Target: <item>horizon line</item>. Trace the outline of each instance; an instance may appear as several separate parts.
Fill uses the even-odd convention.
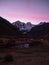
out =
[[[14,21],[14,22],[7,19],[7,18],[0,16],[2,18],[10,22],[11,23],[13,23],[19,21],[23,23],[27,23],[30,22],[32,24],[40,24],[41,22],[44,23],[49,23],[49,21],[40,21],[37,23],[33,23],[33,21],[23,21],[19,20],[19,19]],[[37,22],[37,21],[36,20],[36,22]]]

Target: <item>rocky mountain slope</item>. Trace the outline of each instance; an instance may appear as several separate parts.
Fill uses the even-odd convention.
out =
[[[27,33],[27,34],[32,36],[36,38],[40,37],[39,38],[41,37],[46,38],[44,37],[49,37],[49,23],[45,23],[44,21],[44,23],[37,25],[31,29],[31,31]]]
[[[15,21],[17,22],[11,23],[18,28],[19,28],[20,31],[24,31],[22,32],[25,33],[31,30],[31,28],[35,26],[36,25],[34,25],[29,22],[25,23],[19,21]]]

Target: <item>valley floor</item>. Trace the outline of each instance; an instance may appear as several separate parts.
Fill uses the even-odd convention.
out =
[[[0,49],[0,65],[49,65],[49,49],[35,49],[31,48],[27,48],[25,49]],[[10,62],[6,62],[5,60],[5,56],[9,54],[12,55],[13,59],[14,60]]]

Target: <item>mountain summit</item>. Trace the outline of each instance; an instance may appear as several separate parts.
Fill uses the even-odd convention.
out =
[[[25,23],[21,22],[22,21],[17,21],[13,23],[12,24],[18,28],[19,28],[19,30],[24,32],[25,33],[31,30],[32,26],[33,27],[35,26],[29,22]]]

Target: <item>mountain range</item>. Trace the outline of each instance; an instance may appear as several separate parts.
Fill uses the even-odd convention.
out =
[[[25,35],[27,37],[28,36],[32,36],[32,38],[44,38],[49,39],[49,23],[43,22],[45,23],[41,23],[37,25],[32,25],[30,22],[26,23],[26,24],[19,21],[15,22],[11,24],[10,22],[5,19],[1,17],[0,18],[0,35],[9,35],[10,36],[11,35],[20,36],[18,35],[23,36]],[[22,30],[24,32],[25,30],[25,34],[22,34]],[[27,30],[27,34],[26,32]]]
[[[19,21],[17,21],[13,23],[11,23],[21,31],[21,32],[26,33],[32,29],[32,27],[36,26],[35,25],[30,23],[30,22],[25,23],[18,20]]]

